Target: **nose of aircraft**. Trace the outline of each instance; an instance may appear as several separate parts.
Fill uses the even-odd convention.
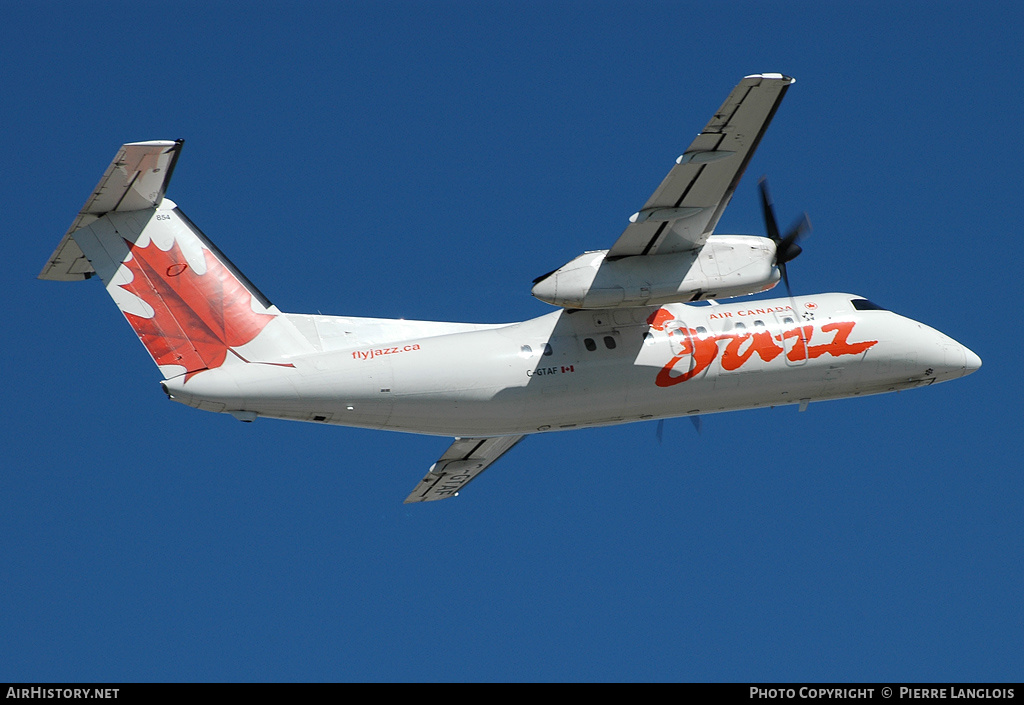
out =
[[[965,376],[977,370],[982,366],[982,362],[979,356],[969,349],[962,345],[965,357],[965,364],[963,376]]]
[[[933,340],[932,345],[925,348],[931,352],[922,352],[920,361],[926,363],[929,369],[928,376],[934,376],[938,381],[953,379],[965,376],[975,371],[981,367],[982,362],[979,356],[965,346],[936,330],[937,335]]]

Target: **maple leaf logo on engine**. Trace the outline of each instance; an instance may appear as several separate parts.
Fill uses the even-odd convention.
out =
[[[122,264],[132,272],[132,282],[119,286],[145,301],[155,312],[150,319],[128,312],[124,314],[158,365],[179,365],[185,367],[186,379],[204,370],[222,366],[229,349],[251,342],[275,316],[252,311],[252,294],[207,248],[202,250],[207,270],[200,275],[190,266],[176,241],[168,251],[162,251],[152,240],[144,247],[139,247],[126,240],[132,255]]]

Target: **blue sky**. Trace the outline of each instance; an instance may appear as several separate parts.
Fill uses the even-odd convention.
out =
[[[8,320],[1,358],[4,460],[0,474],[0,681],[410,680],[929,681],[1021,680],[1024,607],[1019,341],[1022,10],[1015,3],[570,3],[386,2],[139,5],[113,2],[3,8],[0,174],[6,203]],[[773,70],[796,77],[718,231],[761,234],[756,178],[768,174],[782,222],[808,210],[816,229],[790,271],[796,293],[852,291],[940,329],[977,351],[985,366],[968,379],[895,395],[705,417],[700,436],[687,420],[669,421],[660,446],[651,423],[528,438],[455,500],[407,507],[402,500],[447,445],[446,439],[261,420],[250,425],[167,402],[151,360],[97,283],[63,285],[34,279],[121,142],[186,138],[169,195],[279,307],[288,311],[486,322],[522,320],[551,310],[529,295],[530,281],[585,250],[607,248],[741,76]]]

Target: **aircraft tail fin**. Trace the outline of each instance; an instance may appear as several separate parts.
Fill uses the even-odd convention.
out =
[[[186,382],[191,375],[221,366],[229,356],[246,363],[279,364],[288,356],[310,351],[312,346],[277,309],[164,194],[183,141],[124,144],[39,277],[70,282],[97,275],[167,379],[186,374]]]

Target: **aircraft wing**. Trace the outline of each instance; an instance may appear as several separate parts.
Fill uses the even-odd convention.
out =
[[[453,443],[435,464],[403,503],[410,503],[432,501],[453,497],[463,488],[506,452],[523,439],[525,435],[485,438],[456,438]]]
[[[184,140],[129,143],[123,145],[40,274],[38,278],[62,281],[73,281],[91,278],[95,271],[72,236],[75,231],[90,224],[108,212],[141,210],[158,205],[162,199]]]
[[[703,130],[690,145],[640,211],[632,217],[628,226],[608,253],[607,258],[682,252],[701,247],[716,226],[758,144],[788,88],[796,79],[775,73],[746,76],[734,89]]]

